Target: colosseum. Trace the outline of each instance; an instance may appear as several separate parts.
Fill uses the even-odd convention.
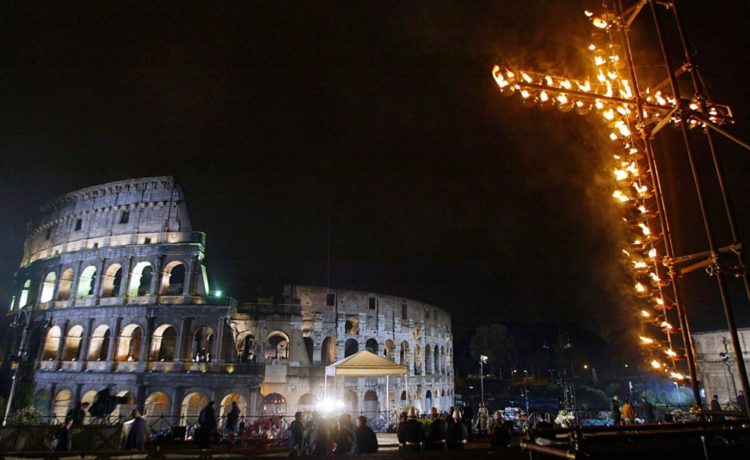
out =
[[[154,177],[113,182],[72,192],[44,204],[26,239],[9,315],[30,311],[35,331],[25,342],[25,351],[35,357],[36,406],[59,419],[75,401],[92,401],[98,391],[108,386],[132,403],[120,405],[113,415],[124,414],[133,404],[143,409],[148,419],[171,420],[184,426],[192,423],[208,400],[215,400],[222,416],[236,400],[243,415],[286,414],[312,408],[326,392],[340,397],[348,411],[376,416],[389,407],[447,408],[453,402],[453,346],[450,314],[434,306],[397,296],[322,287],[287,285],[279,297],[247,303],[211,291],[205,261],[206,236],[192,229],[182,188],[170,177]],[[408,379],[392,379],[387,392],[385,377],[346,377],[324,383],[325,366],[365,348],[408,368]],[[15,350],[19,347],[21,333],[14,329]]]

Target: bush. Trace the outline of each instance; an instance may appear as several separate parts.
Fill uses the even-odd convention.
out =
[[[18,426],[23,425],[37,425],[41,424],[44,414],[40,411],[32,407],[25,407],[14,412],[10,415],[9,420],[9,424]]]

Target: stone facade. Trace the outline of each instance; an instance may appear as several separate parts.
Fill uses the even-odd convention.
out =
[[[734,402],[741,386],[737,373],[736,361],[732,350],[731,339],[727,331],[712,331],[692,334],[696,350],[696,354],[703,387],[708,401],[715,394],[719,396],[719,400],[723,407],[728,402]],[[750,369],[750,327],[738,330],[746,367]]]
[[[171,177],[155,177],[115,182],[72,192],[41,207],[41,219],[28,232],[21,266],[15,277],[15,293],[9,315],[32,311],[36,327],[25,348],[36,358],[37,405],[60,417],[75,400],[91,401],[99,390],[110,384],[117,395],[128,395],[133,404],[143,408],[149,418],[163,417],[189,424],[208,400],[216,400],[220,415],[236,400],[244,415],[285,414],[312,407],[324,394],[324,366],[366,348],[409,367],[408,391],[401,379],[390,380],[391,407],[410,405],[447,409],[453,402],[452,332],[450,315],[436,307],[396,296],[310,286],[286,286],[279,301],[237,302],[233,298],[211,295],[205,264],[205,234],[192,231],[182,190]],[[342,398],[350,412],[378,413],[386,408],[385,378],[340,378],[328,384],[327,392]]]

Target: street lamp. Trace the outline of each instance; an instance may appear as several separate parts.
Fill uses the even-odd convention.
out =
[[[483,368],[484,364],[486,364],[488,360],[488,356],[484,355],[480,355],[479,363],[480,365],[480,383],[481,401],[483,405],[484,403],[484,388],[483,381],[484,375]]]

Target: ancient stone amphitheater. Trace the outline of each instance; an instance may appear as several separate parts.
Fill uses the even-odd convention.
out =
[[[391,398],[390,406],[446,409],[453,403],[453,346],[450,314],[434,306],[397,296],[322,287],[287,285],[278,298],[245,303],[211,291],[205,261],[206,235],[191,228],[183,191],[171,177],[154,177],[106,183],[63,195],[42,206],[39,220],[31,226],[25,243],[9,315],[30,312],[34,326],[24,348],[36,358],[36,406],[59,419],[75,401],[92,401],[97,391],[108,386],[131,403],[119,405],[113,416],[126,413],[133,405],[143,409],[151,422],[158,419],[188,426],[208,400],[214,400],[223,416],[236,400],[244,417],[286,413],[313,408],[324,394],[324,367],[365,348],[408,367],[408,389],[402,379],[391,379],[388,393],[384,377],[329,379],[328,395],[337,395],[349,412],[377,417],[386,409],[386,394]],[[13,330],[14,351],[19,347],[21,330]]]

